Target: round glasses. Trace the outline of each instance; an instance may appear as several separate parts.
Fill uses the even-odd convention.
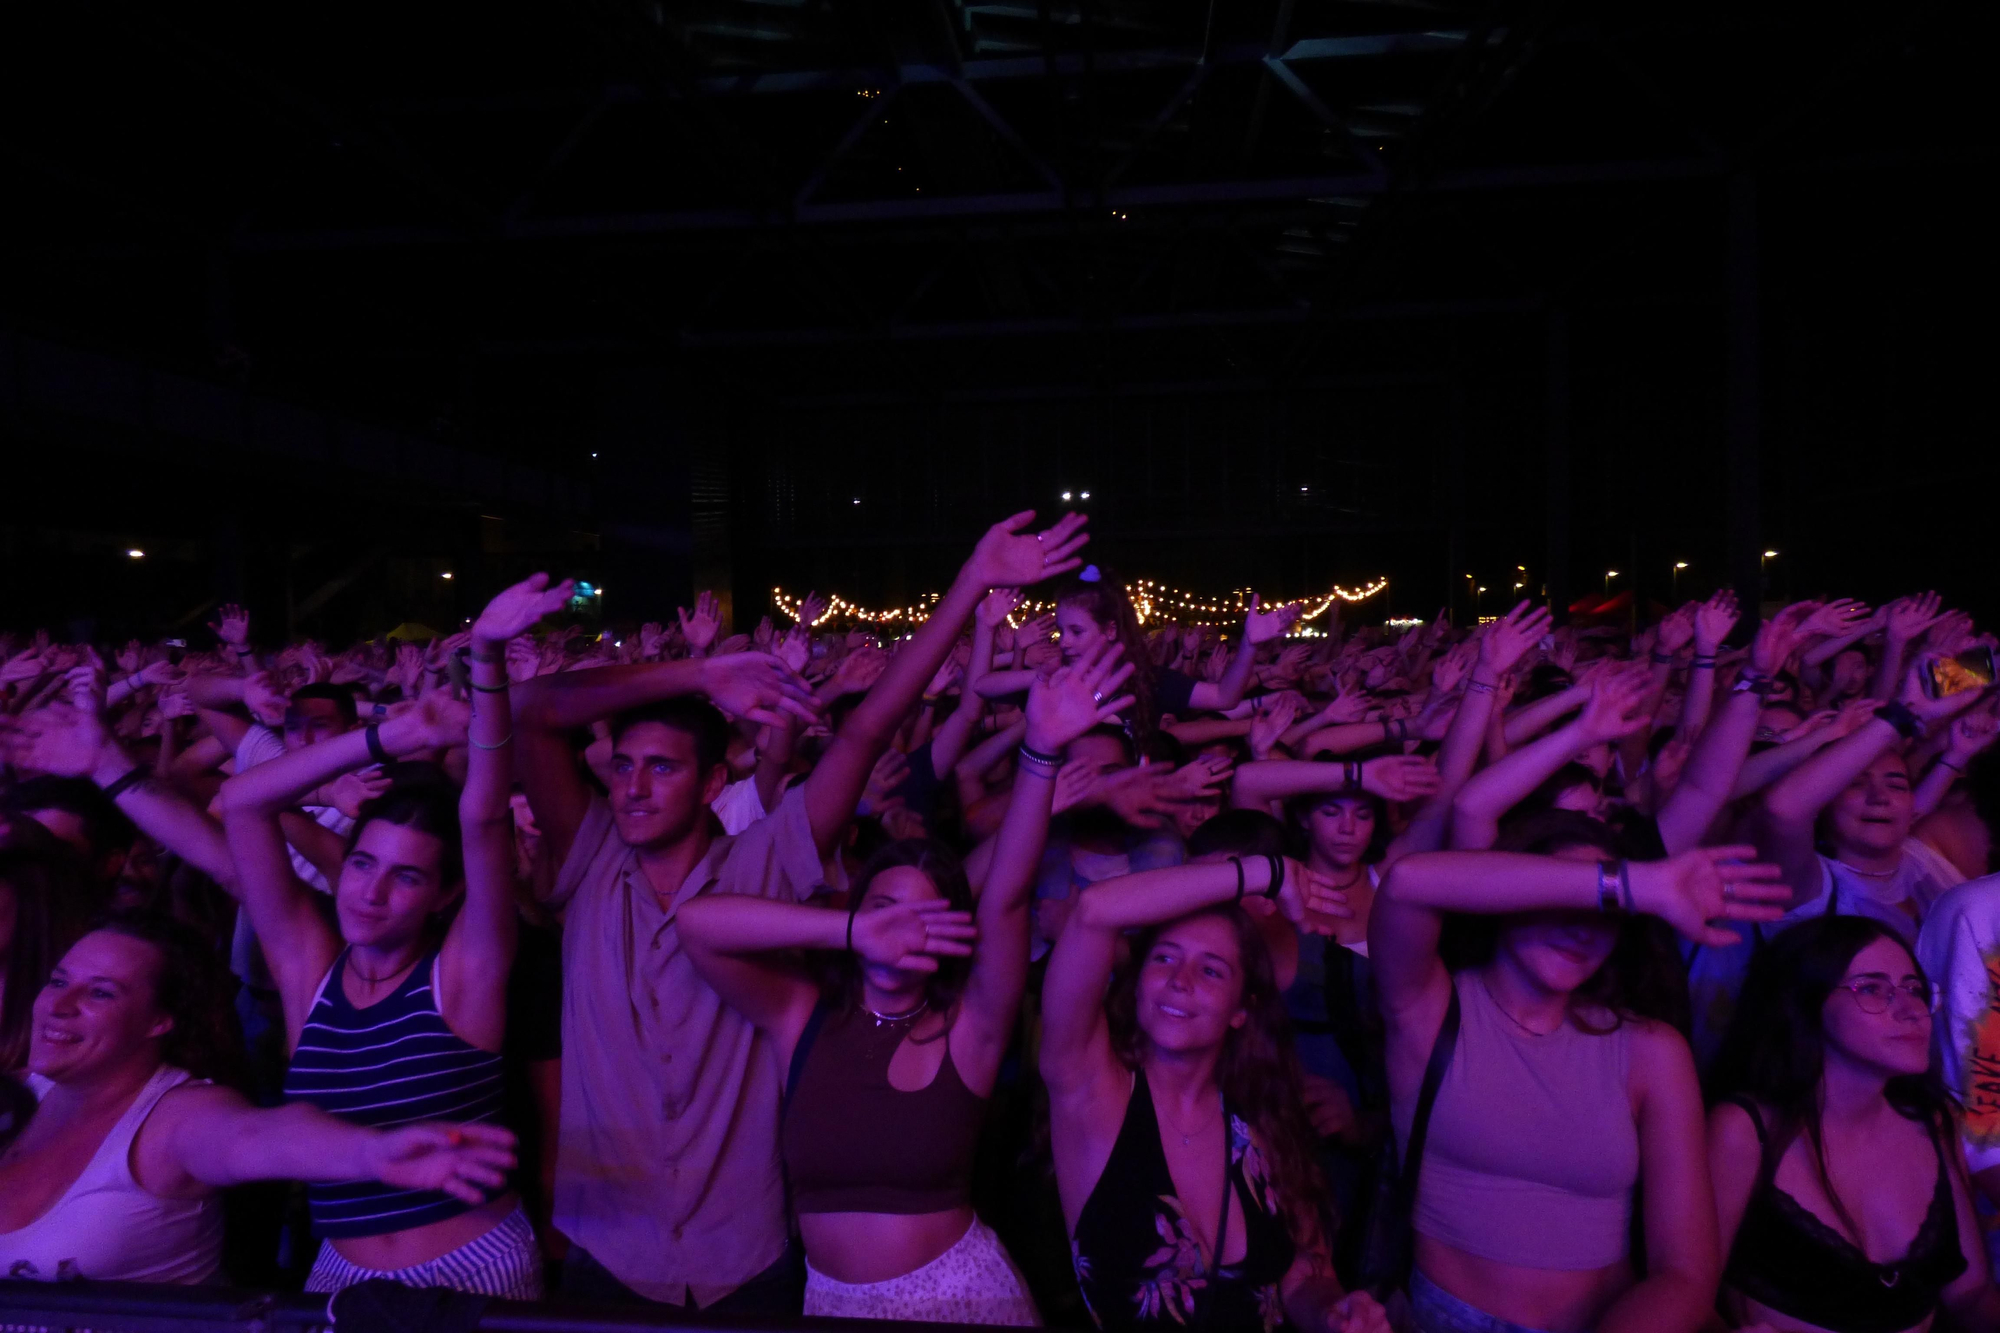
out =
[[[1879,1014],[1886,1012],[1899,992],[1916,1000],[1926,1011],[1930,1008],[1932,992],[1929,983],[1913,978],[1897,984],[1881,977],[1866,977],[1839,983],[1840,987],[1850,991],[1856,1003],[1864,1013]]]

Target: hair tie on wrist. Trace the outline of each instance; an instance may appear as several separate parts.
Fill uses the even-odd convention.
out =
[[[1654,649],[1651,654],[1652,663],[1656,665],[1671,665],[1674,659],[1673,654]]]
[[[1285,873],[1284,859],[1280,855],[1267,853],[1267,859],[1270,864],[1270,880],[1263,895],[1275,901],[1284,883]]]
[[[145,770],[142,766],[133,768],[103,788],[103,794],[107,799],[115,802],[117,798],[137,785],[145,779]]]
[[[504,694],[509,692],[509,684],[504,683],[496,686],[481,685],[476,682],[468,682],[471,689],[477,692],[492,694]]]
[[[363,730],[368,753],[378,764],[387,764],[394,761],[381,742],[379,724],[370,724]]]
[[[1597,865],[1597,890],[1598,910],[1603,914],[1612,914],[1619,910],[1620,904],[1613,863],[1600,860]]]
[[[1892,702],[1875,710],[1875,717],[1888,723],[1905,739],[1919,739],[1925,734],[1924,724],[1907,706],[1899,702]]]
[[[1233,902],[1237,904],[1241,903],[1245,895],[1246,885],[1245,872],[1240,857],[1229,857],[1229,862],[1235,867],[1236,884]]]
[[[851,906],[847,914],[844,950],[850,954],[854,951],[852,941],[856,911],[858,910],[858,899],[855,904]]]
[[[510,731],[506,736],[496,743],[488,744],[483,743],[468,735],[468,742],[471,747],[482,750],[493,751],[502,749],[511,743],[514,734]]]
[[[1617,863],[1617,873],[1624,909],[1628,913],[1636,911],[1630,877],[1628,860],[1620,859]]]
[[[1716,666],[1717,660],[1715,656],[1705,656],[1696,655],[1692,661],[1692,668],[1697,670],[1712,669]]]

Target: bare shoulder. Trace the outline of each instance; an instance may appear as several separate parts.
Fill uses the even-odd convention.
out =
[[[1667,1023],[1645,1018],[1627,1017],[1620,1022],[1629,1042],[1631,1082],[1641,1097],[1671,1097],[1677,1101],[1689,1101],[1698,1108],[1700,1100],[1699,1079],[1690,1047],[1680,1032]]]
[[[1762,1141],[1756,1121],[1745,1107],[1735,1102],[1721,1102],[1710,1109],[1708,1116],[1708,1133],[1711,1158],[1718,1161],[1741,1162],[1756,1162],[1762,1155]]]

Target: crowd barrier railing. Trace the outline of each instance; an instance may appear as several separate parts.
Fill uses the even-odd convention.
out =
[[[96,1333],[304,1333],[329,1326],[327,1296],[134,1283],[0,1280],[0,1329],[92,1330]],[[493,1300],[477,1320],[477,1333],[801,1333],[839,1329],[846,1333],[920,1333],[924,1330],[970,1333],[979,1326],[793,1318],[720,1316],[678,1312],[666,1307],[601,1308]]]

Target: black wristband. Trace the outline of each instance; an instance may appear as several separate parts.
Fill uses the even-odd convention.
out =
[[[1270,880],[1264,893],[1267,898],[1276,899],[1283,885],[1285,876],[1285,863],[1283,858],[1276,854],[1266,854],[1270,865]]]
[[[1021,755],[1032,761],[1060,767],[1063,761],[1060,755],[1051,755],[1035,750],[1023,742],[1019,748]]]
[[[1671,665],[1674,659],[1672,653],[1664,653],[1655,649],[1651,654],[1651,659],[1654,665]]]
[[[1631,913],[1636,911],[1629,871],[1629,862],[1622,859],[1617,862],[1617,875],[1625,911]]]
[[[1356,792],[1362,789],[1362,774],[1360,761],[1348,760],[1343,762],[1343,791],[1349,793]]]
[[[845,952],[851,954],[853,950],[852,938],[853,934],[855,917],[858,906],[858,900],[855,907],[851,907],[847,915],[845,941]]]
[[[1229,860],[1234,867],[1236,875],[1236,887],[1233,901],[1239,905],[1245,896],[1246,884],[1245,872],[1240,858],[1232,856]]]
[[[477,692],[493,694],[504,694],[509,692],[509,683],[496,686],[489,686],[481,685],[476,682],[468,682],[471,689]]]
[[[1717,661],[1715,655],[1705,656],[1696,655],[1692,660],[1692,668],[1698,670],[1715,668]]]
[[[1924,723],[1907,706],[1899,702],[1892,702],[1875,710],[1875,717],[1888,723],[1906,740],[1921,738],[1925,733]]]
[[[365,742],[370,755],[378,764],[387,764],[394,761],[381,742],[379,733],[380,729],[379,724],[369,724],[364,731]]]
[[[490,665],[504,665],[506,658],[504,646],[499,654],[492,656],[484,656],[474,651],[467,649],[467,656],[472,661]]]
[[[130,770],[103,788],[103,794],[107,799],[115,802],[117,798],[145,780],[146,772],[143,765]]]

